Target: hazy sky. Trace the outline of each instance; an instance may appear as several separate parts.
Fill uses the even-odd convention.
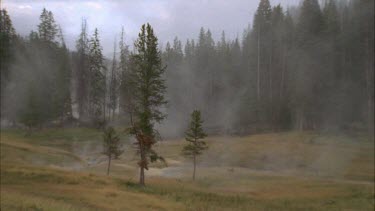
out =
[[[80,31],[82,17],[87,18],[90,35],[96,26],[98,28],[105,55],[109,56],[113,48],[113,43],[116,35],[118,39],[122,26],[124,26],[127,44],[132,45],[142,24],[148,22],[153,26],[157,36],[162,44],[172,40],[176,35],[185,43],[187,38],[197,38],[200,27],[210,28],[213,35],[216,40],[220,37],[221,31],[225,31],[228,37],[233,38],[237,36],[241,37],[243,31],[252,21],[253,15],[260,0],[145,0],[141,1],[135,0],[38,0],[0,0],[3,8],[7,8],[17,32],[22,35],[27,35],[32,30],[36,30],[39,22],[39,15],[44,7],[53,12],[56,22],[61,25],[67,43],[70,49],[74,49],[76,39]],[[272,5],[280,4],[285,7],[297,4],[301,0],[271,0]]]

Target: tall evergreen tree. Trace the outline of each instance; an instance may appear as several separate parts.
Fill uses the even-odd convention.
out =
[[[56,23],[55,22],[52,12],[47,10],[44,7],[42,13],[40,16],[40,21],[41,21],[38,27],[39,36],[42,41],[54,42],[56,38],[56,36],[58,32],[58,27]]]
[[[105,75],[103,72],[104,68],[103,61],[104,59],[102,53],[102,49],[99,38],[98,31],[96,28],[90,42],[90,50],[89,55],[90,61],[89,65],[90,73],[90,85],[89,100],[91,116],[92,119],[95,123],[97,127],[102,127],[105,123],[105,104],[106,80]]]
[[[119,44],[120,51],[118,68],[120,77],[119,84],[120,82],[119,89],[119,100],[120,114],[122,114],[122,116],[126,116],[129,118],[132,114],[133,109],[134,111],[132,104],[132,88],[134,88],[130,86],[130,78],[129,57],[129,46],[125,44],[124,32],[124,28],[122,28],[121,36]]]
[[[254,16],[253,27],[251,34],[251,44],[253,53],[250,55],[254,55],[255,61],[253,60],[251,67],[257,70],[255,76],[256,80],[256,121],[262,125],[266,119],[266,114],[268,113],[266,109],[266,101],[267,87],[270,69],[271,45],[270,39],[271,41],[271,27],[272,9],[269,0],[261,0],[258,6],[258,8]]]
[[[56,83],[55,102],[55,107],[57,111],[58,115],[61,119],[61,124],[66,120],[70,120],[72,117],[72,104],[70,91],[71,87],[71,74],[72,70],[71,69],[70,54],[66,46],[62,32],[61,27],[59,31],[61,42],[61,46],[58,51],[59,63],[59,67],[56,74],[55,79]]]
[[[9,81],[10,70],[10,66],[14,59],[15,44],[16,34],[12,24],[12,22],[7,12],[5,9],[1,9],[0,12],[0,66],[1,92],[0,97],[1,97],[0,102],[1,118],[7,115],[3,105],[4,103],[4,93],[7,85]]]
[[[113,120],[115,115],[115,111],[117,107],[118,95],[118,89],[119,91],[118,84],[117,63],[116,56],[116,41],[115,39],[114,47],[112,63],[110,79],[109,90],[109,107],[112,119]]]
[[[142,25],[141,30],[134,45],[135,52],[131,54],[132,65],[131,76],[131,85],[134,86],[133,96],[135,105],[133,112],[134,116],[132,124],[132,132],[135,134],[140,157],[139,165],[140,169],[140,184],[145,186],[145,180],[144,169],[148,170],[149,159],[152,162],[162,158],[153,151],[152,147],[157,141],[158,132],[154,128],[155,123],[160,123],[165,117],[161,110],[161,106],[166,105],[166,100],[164,99],[164,95],[166,88],[163,76],[165,69],[162,65],[161,60],[161,53],[158,49],[157,37],[155,35],[153,29],[149,23],[145,25]]]
[[[89,93],[90,81],[89,58],[89,41],[87,31],[87,24],[86,19],[82,19],[81,32],[77,41],[76,42],[76,48],[77,52],[76,61],[76,80],[77,86],[76,92],[77,96],[76,99],[78,107],[78,112],[80,120],[82,120],[86,118],[88,114],[88,110],[89,106],[88,107]]]

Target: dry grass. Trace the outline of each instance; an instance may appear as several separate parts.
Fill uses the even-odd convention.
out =
[[[87,129],[67,129],[63,131],[57,129],[40,131],[30,137],[23,137],[23,131],[1,131],[1,210],[374,210],[374,144],[359,137],[352,137],[340,135],[292,132],[288,133],[267,134],[244,137],[208,137],[210,149],[202,158],[197,171],[198,179],[195,183],[191,181],[191,168],[189,160],[182,158],[180,152],[184,144],[183,140],[171,140],[160,143],[155,147],[167,160],[169,164],[168,169],[159,164],[153,165],[151,172],[147,172],[147,188],[140,187],[136,184],[137,176],[136,159],[128,141],[126,154],[113,163],[110,177],[104,176],[106,162],[100,162],[91,166],[84,163],[93,156],[100,156],[98,150],[84,154],[74,149],[100,145],[100,133]]]

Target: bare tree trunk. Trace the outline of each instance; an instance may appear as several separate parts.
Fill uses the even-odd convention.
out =
[[[107,173],[107,177],[109,174],[111,162],[111,155],[109,155],[108,158],[108,162]]]
[[[259,114],[260,112],[260,78],[260,63],[261,57],[260,52],[261,54],[260,47],[260,28],[258,29],[257,46],[257,91],[256,89],[257,95],[256,112],[256,120],[259,124],[260,114]],[[255,124],[255,130],[258,131],[258,124]]]
[[[277,117],[278,121],[281,121],[282,111],[282,107],[284,106],[284,102],[285,102],[283,99],[284,91],[285,77],[287,66],[287,48],[285,44],[284,43],[283,47],[282,64],[280,84],[279,95],[279,106],[277,114]],[[280,126],[279,128],[281,129]]]
[[[271,42],[271,48],[270,52],[269,67],[269,83],[270,101],[270,106],[271,124],[271,131],[274,131],[274,113],[273,96],[273,68],[272,64],[273,58],[273,48],[272,39]]]
[[[258,53],[257,51],[257,100],[259,103],[260,99],[260,56],[261,58],[260,53],[260,29],[258,29],[258,34],[257,49]]]

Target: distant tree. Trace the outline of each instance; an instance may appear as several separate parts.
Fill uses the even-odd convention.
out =
[[[58,58],[59,67],[57,71],[55,79],[56,83],[55,82],[56,89],[54,95],[55,108],[61,120],[61,123],[72,118],[72,105],[70,92],[71,82],[71,72],[72,72],[71,68],[70,55],[65,43],[61,28],[59,28],[59,34],[61,46],[58,50]]]
[[[203,130],[202,126],[203,122],[200,111],[196,110],[194,110],[191,115],[191,121],[188,129],[185,134],[186,134],[185,138],[187,142],[189,142],[190,143],[183,148],[183,153],[185,156],[192,157],[193,161],[194,168],[193,173],[193,180],[195,180],[196,164],[196,157],[202,154],[202,152],[208,148],[207,143],[201,140],[199,140],[204,138],[207,136]]]
[[[4,102],[4,92],[7,85],[9,81],[10,69],[10,63],[11,65],[14,58],[14,42],[16,37],[16,33],[13,27],[12,22],[6,10],[1,8],[0,13],[0,44],[0,70],[1,98],[0,103],[1,117],[6,116],[5,111],[3,106]]]
[[[258,105],[261,98],[262,88],[262,75],[264,75],[263,71],[268,67],[264,65],[269,63],[269,50],[268,41],[270,37],[271,21],[272,11],[271,6],[269,0],[261,0],[258,6],[257,11],[254,17],[253,28],[253,36],[254,44],[256,41],[256,48],[257,54],[256,52],[257,58],[256,64],[257,74],[257,97]]]
[[[137,39],[134,44],[135,52],[131,54],[131,59],[130,83],[133,88],[132,95],[134,106],[134,110],[131,112],[134,114],[134,118],[131,117],[132,123],[132,128],[131,132],[136,136],[138,150],[140,155],[140,160],[138,164],[140,168],[140,185],[145,185],[145,180],[144,169],[148,170],[149,161],[153,162],[159,160],[163,160],[151,147],[157,142],[158,132],[154,128],[154,123],[159,123],[166,117],[159,108],[167,103],[164,97],[164,95],[166,88],[163,76],[165,69],[162,65],[161,60],[161,53],[158,49],[158,41],[150,24],[143,24]]]
[[[40,21],[41,21],[38,27],[39,36],[41,40],[50,42],[54,42],[57,34],[58,32],[58,27],[56,23],[55,22],[52,12],[47,10],[44,7],[42,13],[40,16]]]
[[[260,0],[258,7],[253,19],[252,29],[248,33],[248,39],[245,53],[247,51],[244,64],[246,64],[247,71],[250,72],[248,82],[254,84],[250,91],[249,95],[254,96],[254,100],[250,100],[248,107],[256,112],[253,117],[258,126],[260,124],[260,129],[270,120],[269,115],[271,112],[268,106],[270,100],[268,96],[270,92],[269,88],[271,80],[272,50],[272,8],[269,0]]]
[[[108,128],[104,130],[103,139],[103,151],[102,153],[108,157],[107,175],[109,175],[111,162],[112,159],[118,159],[118,158],[123,152],[122,148],[122,144],[120,143],[120,139],[116,133],[116,132],[113,127],[108,127]]]
[[[114,44],[114,49],[112,63],[111,71],[110,75],[109,88],[109,103],[110,115],[109,115],[114,121],[115,111],[117,107],[118,98],[118,94],[119,88],[117,67],[116,52],[116,40]]]
[[[130,80],[129,75],[129,46],[125,44],[124,32],[124,28],[122,28],[121,36],[119,44],[120,51],[118,68],[119,76],[119,100],[120,114],[129,114],[130,117],[132,110],[133,112],[131,101],[132,103],[131,96],[132,88],[129,84]]]
[[[28,90],[24,108],[19,112],[19,121],[23,124],[28,128],[28,131],[26,135],[30,135],[32,131],[32,129],[36,127],[41,125],[45,120],[43,113],[44,113],[40,99],[36,92],[35,85],[33,82],[31,82]]]
[[[87,31],[87,23],[85,19],[82,19],[81,32],[78,39],[76,43],[77,56],[76,57],[76,74],[77,88],[76,92],[77,94],[77,98],[78,111],[80,120],[83,120],[88,114],[88,101],[90,82],[89,59],[89,41]]]
[[[89,100],[91,117],[97,127],[102,127],[105,123],[105,103],[106,81],[105,75],[103,72],[104,67],[103,62],[104,59],[102,53],[102,48],[100,44],[98,33],[98,31],[96,28],[94,34],[90,41],[90,50],[89,55],[90,61],[89,65],[90,73],[90,85]]]

